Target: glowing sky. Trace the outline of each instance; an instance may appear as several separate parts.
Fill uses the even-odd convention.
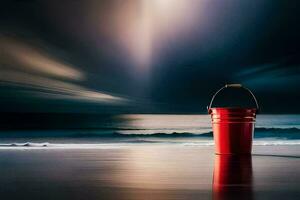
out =
[[[97,112],[114,110],[120,112],[164,112],[169,113],[188,112],[204,112],[213,92],[226,83],[241,83],[252,89],[257,96],[261,106],[267,112],[300,112],[299,100],[299,55],[300,51],[298,2],[256,0],[252,1],[168,0],[94,0],[76,1],[67,0],[63,1],[13,1],[3,4],[0,9],[0,107],[3,111],[33,112],[64,111]],[[287,102],[279,107],[273,99]]]
[[[141,68],[148,68],[151,64],[151,60],[155,60],[156,52],[165,40],[170,37],[179,40],[184,36],[184,34],[190,31],[195,23],[199,23],[199,14],[201,11],[201,3],[194,0],[183,1],[173,0],[151,0],[153,1],[145,0],[138,1],[129,1],[128,4],[115,8],[112,23],[115,28],[114,32],[112,35],[117,38],[128,51],[131,57],[137,66]]]

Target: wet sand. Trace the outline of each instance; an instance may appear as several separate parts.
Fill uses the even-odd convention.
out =
[[[1,199],[122,199],[246,199],[300,199],[300,146],[254,146],[253,157],[225,157],[215,156],[213,152],[213,146],[199,146],[163,145],[140,144],[117,148],[97,149],[36,149],[32,148],[24,149],[0,149],[0,193]]]

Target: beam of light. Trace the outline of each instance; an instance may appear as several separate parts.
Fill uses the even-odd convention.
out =
[[[136,65],[142,68],[146,68],[150,66],[152,61],[155,59],[156,50],[159,50],[163,42],[170,37],[177,39],[185,35],[183,34],[189,31],[193,28],[193,24],[196,22],[199,10],[199,1],[189,0],[185,1],[177,0],[142,0],[138,1],[129,1],[129,4],[123,5],[116,9],[116,13],[112,23],[116,26],[116,30],[114,32],[115,37],[119,39],[123,45],[129,52]]]
[[[35,97],[51,99],[59,99],[76,100],[100,103],[107,103],[112,104],[119,103],[123,103],[127,101],[126,99],[105,93],[106,92],[95,91],[80,85],[79,83],[72,83],[75,81],[77,82],[87,77],[83,72],[69,65],[64,64],[58,60],[51,57],[44,52],[33,47],[16,41],[6,40],[2,38],[0,41],[0,46],[3,50],[0,55],[0,85],[13,86],[18,88],[31,97]]]

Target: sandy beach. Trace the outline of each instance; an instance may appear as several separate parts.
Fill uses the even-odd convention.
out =
[[[213,146],[198,146],[166,145],[137,144],[128,146],[119,146],[119,148],[87,149],[51,149],[43,148],[0,149],[1,176],[0,185],[0,196],[4,199],[231,199],[235,197],[239,199],[299,199],[300,172],[298,168],[300,164],[300,146],[254,146],[253,157],[235,158],[221,157],[215,156]]]

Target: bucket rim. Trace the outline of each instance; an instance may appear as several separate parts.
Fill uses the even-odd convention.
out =
[[[220,111],[238,112],[249,112],[256,113],[257,115],[258,109],[256,108],[252,108],[244,107],[246,108],[238,107],[211,107],[210,109],[209,107],[208,113],[211,114],[212,114],[213,110]]]
[[[228,110],[259,110],[256,108],[252,108],[254,107],[250,108],[252,107],[212,107],[208,109],[213,109]]]

